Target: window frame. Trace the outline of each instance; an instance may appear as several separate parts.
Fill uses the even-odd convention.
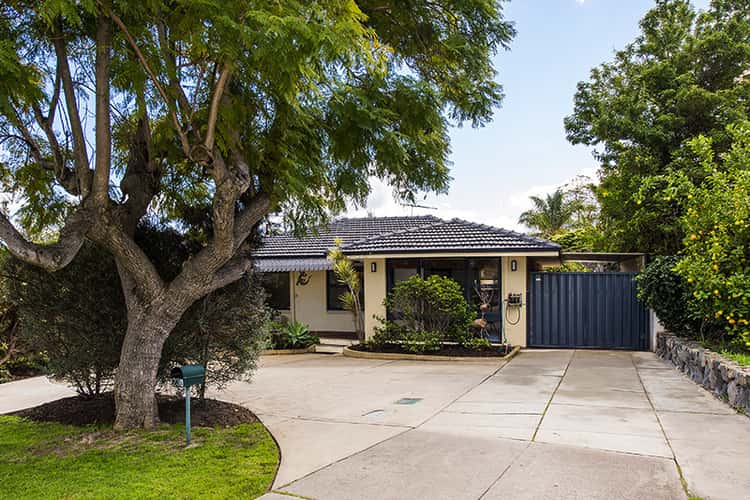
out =
[[[348,287],[345,285],[340,283],[333,270],[326,270],[325,281],[325,304],[327,312],[348,312],[339,299],[340,295],[348,291]],[[363,310],[364,308],[365,301],[364,292],[364,274],[363,266],[355,263],[354,266],[360,278],[360,303]],[[331,290],[332,286],[331,279],[333,280],[333,285],[341,289],[334,297],[332,297]],[[337,307],[331,307],[331,299],[335,300]]]

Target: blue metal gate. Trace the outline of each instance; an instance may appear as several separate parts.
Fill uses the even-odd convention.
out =
[[[593,272],[584,273],[531,272],[528,303],[528,345],[535,347],[593,348],[608,349],[648,350],[649,316],[648,311],[638,299],[635,279],[636,273],[610,272],[597,273]]]

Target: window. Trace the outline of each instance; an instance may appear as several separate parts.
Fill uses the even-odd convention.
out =
[[[348,292],[348,287],[340,282],[333,271],[328,270],[326,274],[326,298],[327,310],[332,311],[336,311],[345,310],[339,297]],[[362,269],[355,266],[356,270],[357,269],[360,281],[360,303],[362,308],[364,308],[364,295],[363,276]]]
[[[478,308],[482,302],[487,301],[492,306],[485,317],[493,322],[499,319],[500,307],[499,259],[469,259],[469,275],[471,280],[469,293],[470,303]]]
[[[277,310],[290,310],[290,278],[288,272],[270,272],[262,274],[262,284],[267,294],[267,302],[270,307]]]
[[[419,260],[387,260],[387,268],[389,283],[388,289],[392,288],[392,286],[413,276],[420,275],[419,266]]]

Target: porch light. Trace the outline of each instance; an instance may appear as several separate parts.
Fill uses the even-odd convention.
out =
[[[517,271],[518,265],[517,267],[517,262],[514,258],[510,263],[511,271],[513,272]]]
[[[372,262],[371,265],[371,271],[372,273],[376,273],[377,271],[377,264],[376,262]]]

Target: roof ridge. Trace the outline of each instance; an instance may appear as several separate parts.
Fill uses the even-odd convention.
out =
[[[458,218],[454,218],[452,221],[460,222],[472,226],[492,231],[499,234],[513,236],[534,241],[539,243],[555,245],[556,247],[561,245],[546,239],[527,234],[482,223],[478,223]]]
[[[382,238],[413,232],[428,228],[437,227],[445,224],[449,222],[434,216],[429,215],[425,216],[434,220],[430,223],[412,227],[384,233],[380,233],[369,237],[354,241],[342,246],[342,249],[353,247],[362,244]]]
[[[337,217],[331,220],[334,221],[352,220],[361,221],[372,220],[405,219],[436,219],[443,220],[431,214],[427,214],[425,215],[410,215],[388,216],[375,216],[353,217]]]

